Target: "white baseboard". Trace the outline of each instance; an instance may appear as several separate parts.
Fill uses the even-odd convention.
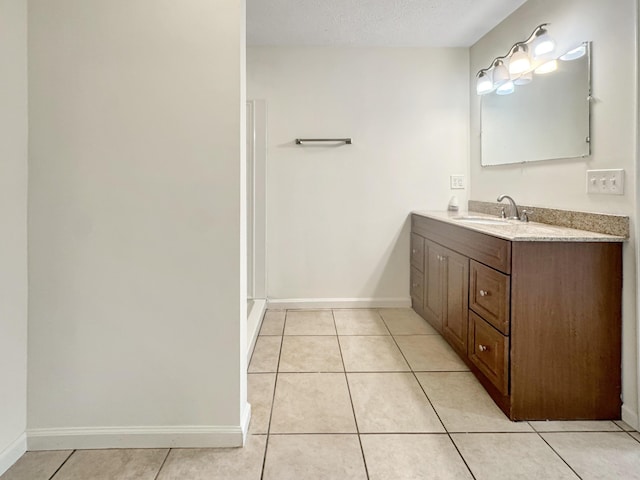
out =
[[[247,339],[248,343],[247,354],[247,363],[250,361],[255,345],[262,323],[264,313],[267,307],[267,303],[266,299],[255,299],[248,315],[247,324]]]
[[[406,308],[411,307],[411,297],[399,297],[397,298],[306,298],[284,299],[268,299],[268,308],[275,309],[319,309],[342,308]]]
[[[23,433],[0,453],[0,475],[4,474],[9,469],[27,450],[27,437],[25,433]]]
[[[640,424],[638,416],[638,413],[635,412],[627,407],[623,403],[621,417],[622,415],[622,420],[630,426],[637,430],[640,430]]]
[[[199,448],[242,447],[249,423],[237,426],[169,426],[147,427],[115,427],[40,429],[32,429],[26,431],[28,451],[43,450],[89,449],[124,448]],[[245,409],[244,422],[248,422],[250,418],[250,409]]]

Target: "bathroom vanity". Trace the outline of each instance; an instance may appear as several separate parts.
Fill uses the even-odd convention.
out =
[[[619,419],[621,404],[621,337],[622,237],[551,226],[513,221],[492,224],[490,218],[483,224],[482,219],[456,220],[456,215],[440,212],[414,212],[411,217],[411,295],[413,309],[430,323],[442,335],[465,362],[504,413],[513,420]]]

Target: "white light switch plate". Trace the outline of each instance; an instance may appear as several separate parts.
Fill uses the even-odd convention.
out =
[[[453,189],[463,189],[465,188],[464,181],[464,175],[451,175],[450,178],[450,188]]]
[[[624,195],[624,169],[602,169],[600,170],[587,170],[587,193],[592,194],[619,195]]]

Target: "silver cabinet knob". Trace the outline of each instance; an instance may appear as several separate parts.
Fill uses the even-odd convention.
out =
[[[412,249],[412,253],[415,254],[416,253],[416,249]]]
[[[419,285],[414,283],[412,286],[414,287],[412,288],[417,288],[418,286]]]
[[[480,296],[484,297],[488,295],[489,293],[489,292],[484,290],[480,290]]]
[[[478,347],[479,351],[482,352],[487,351],[488,349],[488,347],[481,344],[479,344]]]

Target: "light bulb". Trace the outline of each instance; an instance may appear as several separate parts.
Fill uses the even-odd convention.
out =
[[[481,71],[478,76],[476,87],[477,95],[483,95],[489,93],[494,89],[492,80],[490,76],[490,72]]]
[[[530,59],[529,59],[527,46],[522,44],[518,44],[516,48],[510,59],[509,66],[509,73],[512,75],[517,75],[526,71],[530,69],[531,65]]]
[[[515,89],[514,85],[514,81],[508,80],[499,86],[496,90],[496,94],[499,95],[507,95],[513,93]]]
[[[537,74],[544,74],[552,72],[556,70],[558,65],[556,60],[551,60],[541,65],[533,71]]]
[[[532,43],[532,47],[534,58],[536,58],[552,52],[555,48],[555,42],[548,33],[544,27],[540,27],[540,29],[536,32],[535,37]]]
[[[494,64],[493,77],[493,84],[495,88],[510,80],[510,76],[509,72],[507,68],[502,60],[496,60]]]

